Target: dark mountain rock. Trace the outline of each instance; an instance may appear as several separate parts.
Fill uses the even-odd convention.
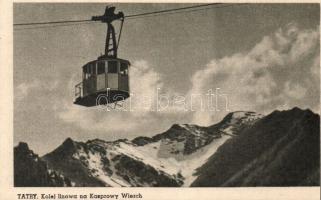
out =
[[[130,182],[132,186],[142,186],[163,187],[178,187],[182,185],[183,181],[179,179],[176,180],[169,176],[164,173],[165,172],[155,170],[154,168],[142,162],[143,161],[136,160],[124,155],[119,155],[115,157],[114,156],[113,160],[115,164],[115,168],[117,169],[117,175],[124,177],[126,177],[125,179],[129,182]]]
[[[14,187],[26,187],[30,186],[37,187],[42,187],[49,186],[47,187],[62,186],[71,186],[71,182],[69,179],[62,176],[58,173],[54,171],[48,169],[46,163],[38,157],[38,155],[33,153],[33,151],[29,149],[27,143],[20,142],[17,147],[14,148]]]
[[[208,127],[210,131],[215,132],[224,130],[229,127],[230,127],[230,132],[237,135],[241,133],[245,129],[252,126],[255,123],[263,117],[263,115],[258,114],[254,112],[246,111],[235,111],[237,112],[232,112],[228,114],[218,123]]]
[[[99,186],[106,186],[106,184],[100,180],[90,175],[89,171],[87,167],[86,158],[81,156],[79,160],[73,157],[73,156],[78,150],[82,149],[89,154],[89,150],[86,144],[82,142],[76,142],[69,138],[68,138],[63,142],[64,143],[52,152],[42,157],[42,159],[48,163],[48,167],[57,171],[65,176],[70,178],[75,184],[75,186],[88,186],[92,187]]]
[[[256,122],[252,127],[245,129],[239,133],[240,136],[235,137],[225,143],[218,150],[209,160],[205,165],[198,169],[199,176],[191,186],[203,187],[228,186],[287,186],[320,185],[319,179],[320,163],[320,117],[309,110],[302,110],[294,107],[291,111],[276,111]]]
[[[152,142],[153,142],[153,139],[149,137],[139,136],[141,137],[137,137],[132,140],[132,143],[136,144],[138,146],[143,146]]]

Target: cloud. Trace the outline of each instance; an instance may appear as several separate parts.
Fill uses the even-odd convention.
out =
[[[26,83],[24,82],[20,84],[16,87],[15,96],[15,97],[17,100],[21,100],[27,96],[30,92],[31,89],[32,91],[32,89],[40,87],[40,82],[38,81],[34,81],[30,83]]]
[[[34,92],[38,90],[45,91],[43,90],[52,91],[58,88],[60,82],[58,80],[50,81],[43,82],[38,80],[33,80],[33,81],[28,83],[26,82],[20,83],[20,84],[16,86],[15,97],[17,100],[21,100],[28,96],[31,92]]]
[[[314,109],[318,108],[320,89],[319,36],[319,26],[315,29],[303,30],[299,29],[297,25],[293,23],[279,29],[273,34],[266,36],[249,51],[235,54],[231,56],[212,60],[204,69],[197,71],[191,79],[192,85],[191,93],[199,93],[204,94],[209,89],[220,88],[221,92],[228,96],[229,106],[229,110],[251,110],[263,113],[267,113],[278,108],[287,109],[294,106],[306,107]],[[194,123],[208,125],[226,113],[199,111],[194,114]]]
[[[197,71],[191,78],[191,88],[184,94],[179,94],[170,88],[164,88],[163,77],[144,60],[134,62],[130,69],[130,84],[131,96],[123,105],[126,111],[122,110],[105,111],[100,108],[85,108],[71,104],[73,96],[66,99],[61,103],[63,108],[58,117],[65,122],[73,124],[85,130],[91,131],[132,132],[146,133],[145,129],[154,129],[169,126],[180,121],[202,125],[210,125],[221,119],[229,112],[237,110],[248,110],[266,114],[276,109],[286,109],[296,106],[318,110],[320,89],[319,36],[318,28],[311,30],[301,30],[294,23],[277,30],[273,34],[266,36],[248,51],[237,53],[231,56],[212,60],[202,69]],[[176,102],[182,103],[187,106],[187,113],[179,103],[175,104],[172,97],[177,97]],[[76,83],[75,76],[69,82],[70,88]],[[159,103],[163,105],[164,110],[158,110]],[[208,102],[211,102],[211,108],[209,108]],[[166,103],[160,102],[161,98]],[[168,99],[170,102],[167,106]]]
[[[149,66],[147,62],[143,60],[139,61],[135,61],[130,68],[130,91],[131,95],[130,104],[131,108],[134,112],[131,113],[134,115],[144,115],[148,112],[151,112],[156,105],[155,104],[157,97],[157,88],[163,88],[163,83],[160,74],[156,72],[153,68]]]

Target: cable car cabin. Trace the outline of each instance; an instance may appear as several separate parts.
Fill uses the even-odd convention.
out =
[[[117,58],[117,51],[122,28],[124,20],[124,15],[121,11],[118,14],[114,13],[116,7],[108,7],[107,5],[104,15],[100,16],[93,16],[91,20],[100,21],[107,24],[107,33],[105,45],[105,54],[101,56],[96,60],[90,62],[83,66],[83,81],[75,86],[75,95],[76,97],[74,103],[80,105],[89,107],[98,105],[114,103],[125,100],[129,97],[129,83],[128,68],[130,65],[129,61]],[[115,30],[111,23],[116,20],[121,20],[120,30],[117,43],[116,39]]]
[[[129,61],[117,58],[101,57],[97,59],[99,60],[92,61],[83,66],[83,81],[75,86],[75,96],[76,98],[74,103],[80,105],[89,107],[99,105],[113,103],[127,99],[129,96],[129,83],[128,68],[130,65]]]

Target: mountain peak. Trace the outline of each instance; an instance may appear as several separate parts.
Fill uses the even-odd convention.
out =
[[[182,125],[178,124],[174,124],[169,128],[172,129],[182,129],[183,128]]]
[[[302,109],[298,107],[295,107],[290,110],[288,111],[292,112],[301,113],[303,112],[311,114],[316,114],[314,112],[307,108],[308,109]]]
[[[16,148],[18,151],[23,152],[29,152],[30,150],[28,144],[24,142],[19,142],[18,146]]]
[[[306,115],[319,115],[308,109],[302,109],[298,107],[293,107],[292,109],[286,110],[281,110],[283,111],[277,110],[273,111],[272,113],[267,116],[267,118],[271,118],[279,115],[284,117],[285,118],[295,118]]]
[[[49,154],[59,155],[60,158],[59,159],[64,157],[66,156],[70,156],[74,153],[76,152],[77,148],[77,142],[73,141],[72,139],[68,137],[62,144],[50,153]],[[43,157],[45,158],[48,154],[47,154]]]
[[[63,143],[61,146],[62,146],[64,150],[69,151],[73,151],[76,147],[76,142],[70,138],[68,137]]]
[[[290,110],[293,111],[304,111],[300,108],[298,107],[294,107]]]
[[[69,137],[63,142],[63,145],[68,146],[70,146],[74,145],[74,141]]]

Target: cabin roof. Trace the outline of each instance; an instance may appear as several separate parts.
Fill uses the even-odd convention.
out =
[[[83,66],[81,67],[84,67],[89,64],[94,63],[98,61],[103,61],[101,60],[110,61],[116,61],[114,60],[124,62],[126,62],[130,67],[131,63],[127,60],[119,58],[99,58],[99,59],[91,61],[87,63]]]

